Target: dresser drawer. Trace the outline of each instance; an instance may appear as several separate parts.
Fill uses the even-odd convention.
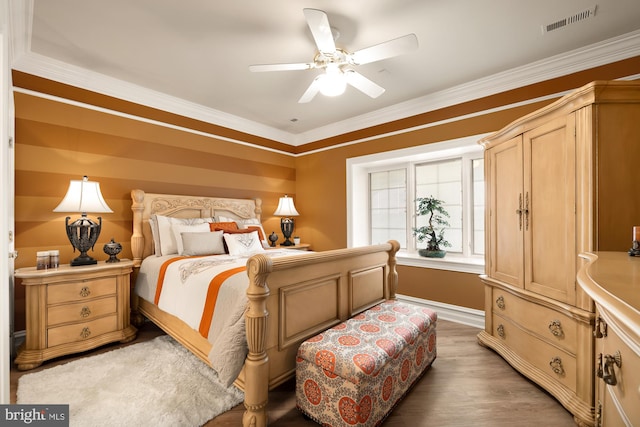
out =
[[[69,283],[49,285],[47,288],[47,304],[53,304],[67,302],[71,302],[115,294],[117,287],[117,281],[116,277],[106,277],[89,281],[69,282]]]
[[[115,314],[117,310],[117,297],[115,295],[107,297],[94,299],[74,303],[49,306],[47,310],[47,326],[54,326],[60,324],[72,322],[84,322],[89,321],[95,318],[110,314]]]
[[[604,413],[615,412],[620,412],[619,416],[625,417],[629,420],[640,420],[640,368],[640,356],[631,349],[616,333],[610,326],[606,337],[597,340],[597,348],[596,352],[597,362],[606,355],[613,356],[619,355],[620,367],[614,364],[610,365],[616,379],[615,385],[606,384],[602,378],[597,378],[598,386],[604,389],[604,399],[614,401],[613,404],[606,404]],[[608,426],[612,426],[617,424],[602,424]],[[608,414],[609,418],[614,414]]]
[[[109,332],[116,331],[118,320],[116,314],[110,316],[104,317],[91,321],[51,328],[47,329],[47,343],[48,347],[53,347],[57,345],[87,340]]]
[[[522,358],[532,365],[542,373],[556,381],[561,383],[575,393],[577,388],[576,374],[577,375],[576,361],[575,357],[567,352],[548,343],[531,334],[514,323],[510,320],[494,313],[493,316],[493,335],[502,340],[505,344]]]
[[[555,310],[519,298],[507,292],[497,289],[493,289],[493,312],[510,319],[524,328],[538,335],[544,340],[559,346],[566,350],[570,353],[576,355],[577,347],[578,324],[576,320]]]

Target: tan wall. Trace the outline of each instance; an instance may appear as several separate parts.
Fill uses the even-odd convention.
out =
[[[130,190],[138,187],[150,192],[236,197],[259,197],[263,199],[263,216],[266,232],[279,231],[278,219],[272,216],[279,197],[286,193],[292,196],[301,215],[296,221],[296,234],[318,251],[346,246],[346,160],[351,157],[425,144],[496,130],[513,120],[551,101],[533,104],[411,132],[309,154],[313,150],[374,135],[457,117],[574,88],[592,80],[617,78],[635,74],[640,67],[639,57],[546,82],[310,144],[300,147],[290,147],[277,142],[131,103],[17,72],[13,74],[14,86],[202,132],[220,137],[201,135],[22,93],[16,93],[16,197],[15,201],[17,268],[34,265],[36,250],[61,249],[61,263],[67,263],[74,255],[64,230],[65,215],[51,212],[63,196],[70,179],[79,179],[86,174],[93,180],[100,182],[103,193],[114,214],[103,214],[103,231],[92,255],[99,259],[107,259],[101,248],[112,237],[124,245],[122,256],[131,257],[129,241],[131,232]],[[475,275],[399,266],[399,293],[482,310],[483,300],[482,289]],[[18,283],[16,290],[16,330],[24,329],[24,294]],[[219,137],[255,144],[250,146],[233,143]],[[257,146],[282,150],[276,153]]]
[[[104,197],[114,213],[100,215],[103,220],[102,232],[91,256],[101,261],[109,257],[101,249],[112,237],[123,245],[122,257],[131,258],[130,245],[132,222],[130,191],[136,187],[149,192],[246,198],[259,197],[263,202],[263,223],[266,230],[280,232],[279,219],[273,216],[279,197],[285,194],[296,196],[296,181],[295,160],[293,156],[264,150],[117,116],[20,93],[15,93],[16,121],[15,222],[17,258],[15,268],[35,265],[35,253],[39,250],[60,249],[62,264],[77,256],[68,240],[64,225],[66,216],[76,219],[80,215],[51,212],[63,198],[70,179],[80,179],[84,175],[100,183]],[[15,306],[16,330],[24,330],[24,290],[17,283]]]

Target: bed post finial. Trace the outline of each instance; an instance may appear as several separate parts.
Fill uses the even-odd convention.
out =
[[[144,237],[142,227],[142,215],[144,208],[145,191],[138,189],[134,189],[131,191],[132,205],[131,209],[133,213],[133,231],[131,239],[131,248],[134,267],[140,267],[142,261],[142,257],[144,249]]]
[[[248,353],[245,363],[245,397],[244,404],[246,409],[243,418],[243,426],[265,427],[267,423],[267,416],[266,407],[268,399],[269,375],[268,357],[266,351],[268,309],[266,303],[270,292],[266,282],[267,277],[272,270],[272,259],[262,254],[251,256],[247,262],[247,273],[249,277],[249,285],[247,290],[248,308],[245,319]]]
[[[396,254],[400,248],[399,242],[395,240],[391,240],[387,242],[391,245],[391,247],[388,252],[389,254],[389,258],[388,262],[389,266],[388,281],[389,299],[396,299],[396,295],[398,283],[398,276],[396,268],[397,264],[396,258]]]

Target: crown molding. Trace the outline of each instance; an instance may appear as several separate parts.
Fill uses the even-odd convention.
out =
[[[55,60],[30,51],[31,23],[33,0],[11,0],[10,5],[11,51],[11,61],[13,69],[98,93],[236,130],[290,145],[297,146],[412,116],[550,79],[640,55],[640,30],[565,53],[424,96],[306,132],[297,134],[284,131],[201,105]]]
[[[566,75],[640,55],[640,30],[561,54],[520,67],[515,68],[480,79],[417,98],[363,115],[322,127],[297,135],[296,145],[307,143],[397,120],[469,101]]]

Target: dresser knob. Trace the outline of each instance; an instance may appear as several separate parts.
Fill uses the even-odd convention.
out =
[[[564,333],[562,329],[561,322],[558,320],[554,320],[550,322],[548,327],[550,331],[554,336],[559,337],[559,338],[564,336]]]
[[[501,338],[505,338],[505,332],[504,327],[501,323],[497,328],[497,333]]]
[[[91,335],[91,331],[90,331],[89,327],[84,327],[81,332],[80,334],[82,338],[86,339],[87,338]]]
[[[502,310],[506,309],[505,308],[505,302],[503,296],[499,296],[496,300],[496,306]]]
[[[91,310],[86,306],[85,306],[81,309],[80,316],[83,318],[89,317],[91,314]]]
[[[89,296],[91,292],[89,288],[90,287],[84,286],[86,287],[82,287],[80,291],[80,296],[85,297]]]

